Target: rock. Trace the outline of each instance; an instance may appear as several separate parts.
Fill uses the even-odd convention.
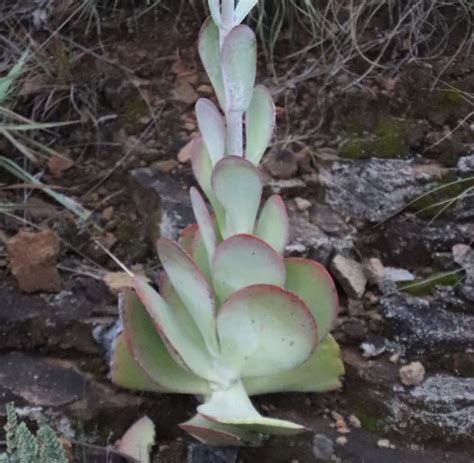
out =
[[[377,445],[379,448],[388,449],[392,448],[392,445],[388,439],[381,439],[377,441]]]
[[[112,293],[116,295],[120,294],[124,289],[131,288],[133,287],[132,278],[130,275],[125,272],[108,272],[103,278],[104,282]]]
[[[281,179],[289,179],[295,176],[298,170],[298,162],[296,157],[293,152],[286,150],[273,150],[266,156],[263,165],[270,173],[273,177]]]
[[[435,253],[444,252],[451,252],[453,247],[458,244],[470,244],[474,235],[474,223],[457,224],[440,218],[430,224],[414,218],[407,220],[400,218],[395,218],[384,228],[382,240],[377,246],[384,251],[384,258],[392,264],[406,268],[408,266],[431,266]]]
[[[199,96],[196,92],[193,87],[190,83],[183,79],[178,79],[177,83],[175,87],[172,92],[172,99],[189,105],[195,103]]]
[[[423,383],[425,376],[426,372],[424,367],[421,362],[413,362],[408,365],[404,366],[400,370],[400,379],[403,385],[408,386],[418,386]]]
[[[457,166],[458,171],[462,174],[469,173],[473,171],[474,171],[474,154],[470,154],[472,155],[461,157],[459,160]]]
[[[365,339],[368,332],[367,326],[365,321],[357,318],[352,318],[348,320],[343,324],[343,329],[349,341],[355,341],[359,342]]]
[[[157,175],[149,168],[133,170],[130,174],[130,187],[131,195],[142,218],[147,237],[153,245],[160,236],[176,239],[184,228],[195,221],[187,191],[188,187],[182,184],[171,175]]]
[[[192,443],[188,445],[188,450],[186,462],[189,463],[236,463],[238,455],[238,448],[218,448],[198,443]]]
[[[159,161],[154,164],[154,165],[159,170],[164,173],[169,173],[175,170],[179,167],[179,162],[173,159],[169,159],[167,160]]]
[[[343,446],[347,445],[348,441],[347,437],[343,436],[341,436],[336,439],[336,443],[341,446]]]
[[[39,232],[34,232],[21,231],[6,243],[7,250],[10,261],[12,272],[16,279],[21,290],[27,293],[31,293],[39,291],[52,292],[59,292],[61,289],[61,280],[58,271],[56,267],[56,263],[60,248],[60,242],[58,237],[54,231],[50,230],[46,230]]]
[[[191,140],[180,150],[177,156],[179,162],[184,164],[190,162],[192,155],[192,148],[194,141],[195,140]]]
[[[392,282],[414,281],[415,280],[415,276],[410,272],[402,268],[386,267],[385,270],[385,279]]]
[[[372,334],[371,333],[364,342],[360,344],[360,349],[364,358],[375,358],[381,355],[387,351],[387,344],[386,340],[383,336]]]
[[[355,234],[356,230],[344,220],[344,218],[330,207],[316,203],[311,209],[310,214],[310,219],[313,224],[317,226],[327,234],[331,236],[342,238]]]
[[[404,160],[393,160],[371,159],[367,161],[342,161],[334,162],[331,167],[320,172],[320,180],[326,189],[325,200],[334,209],[355,219],[371,222],[378,222],[385,219],[419,195],[433,188],[435,184],[447,171],[436,164],[418,164],[414,161]]]
[[[377,258],[369,258],[364,264],[364,272],[369,284],[376,286],[381,286],[384,280],[385,276],[385,269],[383,264],[381,260]]]
[[[431,304],[434,309],[438,309],[457,312],[465,312],[474,315],[474,285],[470,285],[469,282],[464,281],[454,287],[452,286],[436,286],[434,294],[435,296]]]
[[[468,278],[474,278],[474,249],[467,245],[459,244],[454,246],[452,251],[454,260],[457,264],[461,266],[466,271]]]
[[[350,424],[353,428],[360,429],[362,426],[361,422],[358,417],[357,417],[354,415],[350,415],[348,419],[348,420]]]
[[[295,203],[298,210],[303,212],[311,208],[312,204],[309,200],[303,198],[297,197],[295,199]]]
[[[329,260],[332,254],[335,253],[349,255],[353,245],[351,236],[339,239],[327,236],[320,228],[310,222],[292,203],[287,205],[290,223],[290,235],[289,244],[286,250],[293,255],[303,255],[315,260],[326,266],[329,264]]]
[[[351,317],[359,317],[365,314],[365,308],[363,304],[360,300],[349,299],[347,307],[348,313]]]
[[[421,298],[414,297],[403,294],[394,294],[394,295],[382,298],[380,302],[381,311],[387,321],[387,332],[411,351],[424,352],[434,355],[448,352],[452,353],[459,352],[474,348],[474,316],[462,313],[452,312],[438,308],[434,303]]]
[[[313,453],[316,458],[323,461],[331,461],[334,454],[334,444],[332,440],[324,434],[315,434],[313,440]]]
[[[365,291],[367,283],[367,280],[363,270],[363,266],[358,262],[340,255],[338,255],[331,261],[331,270],[335,278],[341,285],[344,290],[349,297],[360,299],[363,295]]]

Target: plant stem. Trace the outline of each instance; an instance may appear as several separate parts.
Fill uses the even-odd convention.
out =
[[[234,18],[235,4],[235,0],[222,0],[222,20],[227,29],[229,29],[233,26]]]
[[[234,111],[226,114],[227,142],[227,155],[232,155],[243,156],[243,113]]]

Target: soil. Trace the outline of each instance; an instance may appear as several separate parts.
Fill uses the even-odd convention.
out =
[[[87,49],[70,47],[74,57],[63,68],[58,65],[65,40],[46,50],[55,69],[65,75],[64,87],[75,90],[75,97],[54,105],[47,118],[57,121],[81,119],[81,123],[46,134],[44,140],[73,161],[65,170],[47,167],[43,180],[75,199],[93,213],[87,227],[38,190],[28,197],[22,217],[43,229],[53,229],[62,242],[57,264],[61,278],[61,292],[21,293],[5,255],[0,256],[0,409],[12,399],[31,422],[50,421],[67,437],[105,445],[115,441],[137,419],[146,413],[157,426],[156,462],[307,462],[311,461],[468,463],[472,461],[474,416],[474,327],[469,275],[453,262],[451,250],[455,244],[473,245],[473,202],[459,202],[439,217],[425,208],[446,199],[447,190],[424,197],[399,214],[399,208],[430,189],[457,179],[472,178],[473,128],[468,122],[446,137],[470,113],[474,86],[474,58],[466,56],[452,62],[444,78],[451,91],[429,89],[434,75],[446,62],[441,58],[427,66],[412,64],[393,76],[369,76],[362,85],[343,92],[348,80],[340,77],[329,84],[311,78],[276,94],[279,127],[274,145],[266,157],[267,193],[280,192],[287,202],[295,231],[288,253],[308,255],[329,266],[337,254],[361,263],[370,258],[380,258],[385,267],[401,267],[422,281],[437,271],[458,271],[462,279],[430,287],[418,298],[399,292],[393,281],[367,282],[359,302],[344,282],[339,287],[342,313],[334,334],[342,346],[348,371],[342,391],[320,395],[302,394],[260,397],[254,402],[264,414],[295,420],[314,431],[295,439],[275,438],[259,449],[211,449],[195,443],[176,427],[194,413],[196,398],[168,395],[135,394],[115,388],[108,380],[108,350],[117,327],[116,296],[103,281],[104,274],[120,270],[94,239],[110,250],[127,265],[154,278],[160,269],[152,245],[159,234],[173,235],[192,219],[185,191],[193,182],[190,165],[183,149],[197,132],[192,105],[199,95],[209,97],[209,85],[196,54],[197,20],[185,14],[177,24],[172,14],[144,15],[135,22],[127,21],[125,9],[120,17],[103,17],[98,53],[92,51],[98,39],[84,36],[84,21],[73,22],[65,31],[65,38],[86,43]],[[432,390],[403,388],[398,377],[399,368],[408,360],[423,361]],[[25,80],[18,109],[30,117],[49,94],[49,86]],[[26,226],[16,218],[0,216],[0,250],[4,251],[6,241]],[[348,435],[337,434],[333,412],[357,416],[363,429],[351,426]],[[328,460],[318,460],[314,447],[315,436],[323,434],[335,446]],[[282,75],[289,67],[284,41],[276,53],[277,74]],[[332,99],[322,122],[314,105],[322,93]],[[454,382],[451,391],[436,395],[436,381],[445,377]],[[361,356],[361,344],[379,345],[381,353],[370,358]],[[21,157],[0,141],[0,153],[20,161]],[[7,200],[23,199],[16,190],[0,190]],[[11,184],[17,181],[0,172],[0,182]],[[258,76],[268,74],[262,57]],[[264,78],[273,89],[280,89],[282,84]],[[381,439],[388,439],[393,448],[382,448]],[[347,437],[346,445],[336,443],[339,437]],[[472,186],[472,179],[462,185]]]

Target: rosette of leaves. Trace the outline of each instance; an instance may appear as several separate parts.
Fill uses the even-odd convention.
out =
[[[222,113],[209,99],[198,100],[196,110],[201,136],[194,144],[192,159],[193,170],[198,183],[212,208],[213,214],[198,189],[191,188],[191,200],[197,223],[183,230],[178,244],[162,237],[157,244],[157,251],[164,269],[157,291],[141,277],[133,276],[133,290],[123,294],[120,305],[125,329],[117,339],[112,361],[111,375],[115,384],[135,390],[199,395],[203,398],[193,418],[180,426],[199,440],[212,445],[259,445],[265,436],[300,433],[306,430],[304,426],[287,421],[263,417],[253,406],[249,397],[253,395],[288,391],[301,392],[320,392],[339,388],[343,368],[338,345],[329,333],[338,311],[337,293],[331,277],[321,265],[308,259],[283,257],[290,229],[283,199],[275,194],[261,205],[263,186],[258,165],[271,139],[275,123],[275,111],[270,92],[261,85],[255,87],[256,67],[256,39],[251,29],[239,23],[257,2],[240,0],[236,7],[233,1],[210,1],[212,16],[204,25],[199,38],[199,52],[222,109]]]

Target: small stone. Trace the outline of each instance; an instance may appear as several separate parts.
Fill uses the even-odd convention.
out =
[[[379,441],[378,439],[377,446],[380,448],[384,449],[388,449],[392,448],[392,445],[388,439],[380,439]]]
[[[161,172],[166,173],[172,172],[172,171],[177,169],[179,165],[179,164],[176,160],[172,159],[168,159],[168,160],[159,161],[154,164]]]
[[[194,140],[191,140],[180,150],[177,156],[179,162],[185,164],[183,163],[187,163],[191,160],[192,154],[192,147]]]
[[[107,221],[113,220],[112,219],[114,211],[114,207],[112,206],[110,206],[103,210],[102,214],[102,218]]]
[[[264,164],[266,168],[270,173],[273,177],[281,179],[289,179],[295,176],[298,170],[298,163],[296,157],[293,152],[286,150],[272,150],[266,158]]]
[[[214,94],[213,89],[211,85],[205,84],[203,84],[199,86],[197,90],[199,94],[205,95],[209,96]]]
[[[400,379],[402,383],[406,386],[417,386],[423,383],[425,376],[426,371],[422,363],[417,361],[418,362],[413,362],[408,365],[404,366],[400,369]]]
[[[309,200],[303,198],[297,197],[296,196],[295,201],[296,205],[298,209],[299,210],[303,212],[311,208],[312,204]]]
[[[183,79],[179,79],[177,84],[172,92],[172,98],[177,101],[190,105],[194,103],[199,97],[199,96],[194,89],[190,83]]]
[[[400,354],[398,353],[394,353],[396,354],[392,354],[389,359],[390,362],[395,364],[399,362],[400,358]]]
[[[332,457],[334,454],[334,445],[332,440],[323,434],[315,434],[313,441],[313,453],[316,458],[323,461],[331,461]]]
[[[413,281],[415,280],[415,276],[410,272],[404,269],[391,267],[386,267],[385,270],[385,279],[394,282],[398,282]]]
[[[121,293],[125,289],[129,288],[133,288],[133,284],[131,276],[124,272],[111,272],[106,274],[103,278],[103,280],[109,289],[112,293],[117,295]]]
[[[16,279],[21,290],[27,293],[31,293],[39,291],[54,292],[59,292],[61,289],[61,280],[56,265],[57,258],[60,250],[60,242],[58,237],[54,231],[50,230],[45,230],[37,233],[21,231],[7,242],[6,246],[11,266],[11,270]]]
[[[354,415],[350,415],[348,419],[349,423],[353,428],[360,429],[362,426],[361,422],[358,417],[357,417]]]
[[[363,303],[359,300],[350,299],[349,298],[347,307],[348,313],[351,317],[359,317],[365,314],[365,309]]]
[[[337,255],[333,260],[331,264],[331,269],[336,279],[341,285],[348,296],[358,299],[362,298],[366,289],[367,279],[364,273],[363,266],[358,262],[352,259],[346,258],[341,255]]]
[[[382,284],[385,276],[385,269],[380,259],[376,258],[370,258],[364,265],[364,271],[367,278],[368,282],[372,285],[378,286]]]
[[[343,446],[347,445],[348,441],[347,437],[343,436],[341,436],[336,439],[336,443],[341,446]]]

